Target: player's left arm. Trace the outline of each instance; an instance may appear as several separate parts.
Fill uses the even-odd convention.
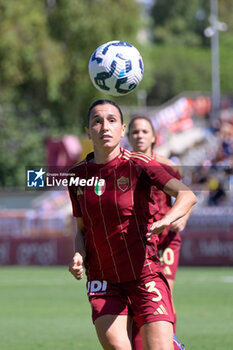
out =
[[[174,222],[188,214],[189,212],[196,203],[197,199],[194,193],[184,184],[178,180],[172,177],[166,184],[163,189],[164,192],[171,196],[175,197],[176,199],[172,207],[165,215],[162,219],[153,223],[150,228],[146,236],[147,236],[148,241],[153,234],[157,234],[161,233],[164,229]]]

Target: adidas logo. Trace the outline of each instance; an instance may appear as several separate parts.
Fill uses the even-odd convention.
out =
[[[155,310],[158,310],[154,312],[154,315],[163,314],[168,315],[168,314],[166,310],[162,304],[161,303],[157,309]]]

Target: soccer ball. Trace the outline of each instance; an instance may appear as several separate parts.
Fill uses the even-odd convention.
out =
[[[126,94],[135,89],[143,78],[144,68],[142,57],[137,49],[130,44],[122,41],[110,41],[98,47],[91,56],[89,63],[89,74],[92,82],[96,88],[103,92],[113,96],[121,96]]]

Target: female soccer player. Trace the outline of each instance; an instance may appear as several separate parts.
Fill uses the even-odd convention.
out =
[[[88,112],[89,126],[86,130],[93,144],[94,152],[88,155],[86,159],[75,166],[70,170],[70,174],[79,179],[79,184],[74,183],[69,189],[74,215],[77,219],[78,229],[76,237],[75,252],[69,271],[79,280],[83,277],[83,262],[86,268],[87,282],[87,292],[92,308],[92,317],[100,343],[104,349],[131,350],[130,332],[132,316],[141,331],[144,350],[173,350],[173,331],[172,324],[174,318],[170,291],[166,279],[162,273],[155,243],[157,235],[172,223],[185,215],[196,202],[196,198],[191,190],[171,175],[158,163],[147,156],[136,152],[130,152],[120,148],[120,139],[124,136],[125,128],[120,107],[110,100],[98,100],[92,104]],[[151,191],[154,186],[177,198],[175,203],[162,219],[155,222],[154,218],[158,208]]]
[[[161,263],[164,273],[167,278],[172,294],[173,295],[174,282],[179,260],[179,257],[181,245],[181,238],[179,232],[185,228],[187,220],[191,213],[191,209],[188,214],[174,222],[167,228],[157,236],[159,240],[157,244],[158,250],[161,255]],[[165,165],[167,170],[176,178],[180,180],[180,176],[179,172],[173,163],[168,159],[153,152],[156,141],[156,135],[151,121],[149,118],[141,116],[137,116],[130,120],[128,128],[128,137],[134,151],[141,152],[151,157],[161,164]],[[164,216],[168,210],[172,208],[171,197],[162,191],[155,190],[154,193],[155,199],[159,207],[159,212],[154,216],[157,220]],[[134,329],[133,336],[135,343],[135,350],[139,350],[143,347],[140,344],[140,336],[138,339]],[[176,314],[173,302],[174,316],[174,324],[173,326],[175,334],[176,318]]]

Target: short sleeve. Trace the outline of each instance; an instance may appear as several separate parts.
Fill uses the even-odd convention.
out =
[[[73,186],[69,186],[68,188],[71,201],[72,205],[73,215],[75,217],[81,217],[83,216],[81,210],[80,206],[75,189],[75,187]]]
[[[176,178],[175,173],[171,168],[172,172],[168,171],[167,167],[161,164],[154,160],[151,160],[145,167],[144,165],[144,170],[149,178],[152,185],[157,187],[157,189],[163,190],[164,186],[166,185],[168,181],[174,178]]]
[[[173,176],[171,177],[177,178],[175,179],[181,180],[181,176],[178,170],[175,170],[170,166],[166,164],[160,163],[169,174]]]

